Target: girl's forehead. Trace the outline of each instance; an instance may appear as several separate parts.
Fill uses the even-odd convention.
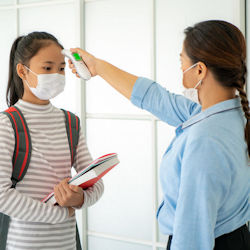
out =
[[[47,46],[42,48],[37,52],[35,56],[30,59],[33,61],[56,61],[54,62],[61,61],[59,62],[64,61],[64,57],[61,53],[62,48],[59,46],[55,44],[51,44]]]

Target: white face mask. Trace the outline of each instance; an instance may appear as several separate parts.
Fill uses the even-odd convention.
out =
[[[201,84],[202,80],[200,80],[195,86],[194,88],[185,88],[184,92],[183,90],[183,95],[187,98],[199,104],[200,104],[200,103],[198,95],[198,90],[196,88]],[[194,64],[184,71],[183,74],[185,73],[197,65],[197,63]]]
[[[25,80],[26,83],[34,95],[41,100],[47,100],[51,99],[60,94],[64,90],[65,86],[65,76],[57,73],[49,74],[37,74],[32,71],[27,67],[24,65],[28,70],[37,76],[37,80],[38,80],[36,88],[30,86],[27,80]]]

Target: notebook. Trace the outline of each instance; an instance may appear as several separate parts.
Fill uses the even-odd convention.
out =
[[[118,157],[116,153],[111,153],[102,156],[98,158],[91,163],[85,168],[70,179],[68,183],[72,185],[74,185],[84,188],[82,189],[87,189],[87,188],[92,186],[107,173],[119,163],[119,161]],[[56,204],[56,201],[54,195],[54,191],[49,194],[41,201],[45,203]]]

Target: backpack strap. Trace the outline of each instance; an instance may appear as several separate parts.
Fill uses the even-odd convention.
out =
[[[62,110],[64,113],[66,120],[66,124],[65,122],[67,134],[69,145],[71,157],[71,166],[73,166],[76,154],[76,150],[78,143],[79,139],[79,135],[80,121],[79,117],[72,113],[68,111],[66,111],[62,109]],[[76,249],[78,250],[82,250],[79,234],[79,231],[76,223]]]
[[[3,112],[3,114],[7,115],[11,122],[14,131],[15,141],[15,145],[14,152],[12,158],[12,175],[11,179],[12,183],[12,187],[10,188],[15,188],[18,181],[22,180],[27,171],[30,161],[32,148],[30,135],[28,127],[23,115],[17,107],[13,106]],[[5,250],[6,248],[7,238],[10,218],[7,214],[0,213],[0,250]]]
[[[30,162],[32,146],[31,141],[29,130],[26,122],[24,117],[22,113],[16,106],[13,106],[3,112],[5,114],[8,116],[11,122],[14,131],[15,139],[15,145],[14,152],[12,160],[12,164],[13,168],[11,180],[12,180],[12,187],[15,188],[17,182],[21,180],[23,180],[22,179],[26,173]]]
[[[64,113],[66,120],[66,127],[68,139],[70,151],[71,157],[71,165],[73,165],[75,159],[76,153],[76,149],[78,144],[79,136],[80,121],[79,117],[72,113],[68,111],[66,111],[62,109],[62,110]]]

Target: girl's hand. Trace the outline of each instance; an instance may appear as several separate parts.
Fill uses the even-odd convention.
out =
[[[92,77],[97,75],[96,64],[98,59],[94,57],[94,56],[83,50],[79,48],[70,48],[71,52],[74,52],[79,54],[86,65],[91,74]],[[69,64],[69,68],[73,70],[71,71],[78,77],[79,77],[73,64],[71,60],[68,60]]]
[[[71,207],[68,207],[69,215],[69,217],[72,217],[75,213],[75,209]]]
[[[69,185],[68,182],[70,178],[65,178],[67,179],[62,180],[59,184],[54,187],[54,192],[55,198],[58,204],[63,207],[80,207],[83,205],[84,201],[84,196],[82,188],[73,185]]]

